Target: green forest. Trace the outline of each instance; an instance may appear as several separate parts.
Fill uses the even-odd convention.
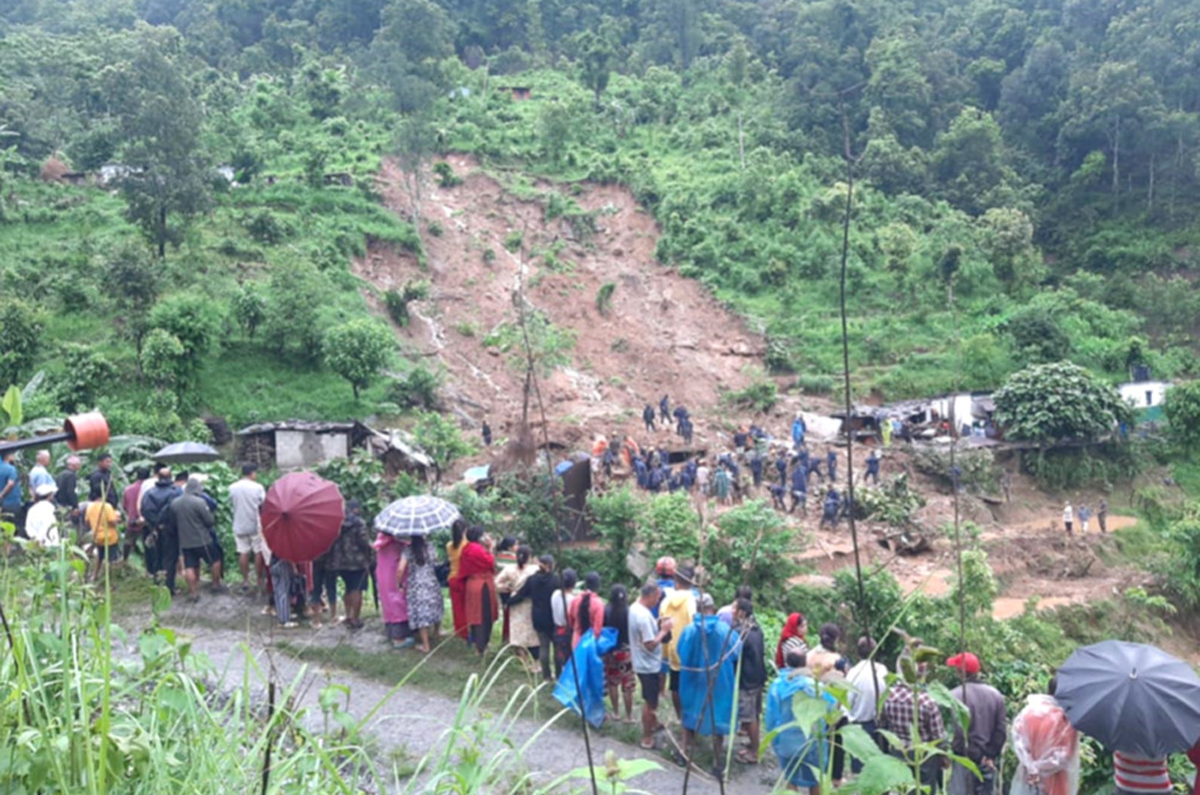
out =
[[[838,265],[847,185],[855,187],[848,267],[851,355],[856,390],[892,399],[962,389],[992,389],[1025,364],[1068,359],[1117,381],[1142,362],[1163,378],[1191,377],[1198,369],[1192,273],[1200,154],[1200,8],[1193,2],[908,2],[660,0],[618,3],[251,0],[19,0],[0,13],[0,270],[4,343],[0,382],[22,384],[39,370],[47,374],[39,399],[66,411],[104,401],[118,428],[176,432],[201,408],[244,421],[275,415],[339,417],[395,402],[382,378],[357,379],[353,404],[325,346],[366,308],[347,263],[373,240],[419,252],[424,232],[382,209],[371,182],[383,156],[423,165],[450,151],[563,182],[589,180],[627,185],[662,227],[657,261],[705,283],[768,337],[768,368],[817,378],[841,372]],[[46,182],[64,173],[108,175],[108,190]],[[529,101],[514,100],[513,87],[529,89]],[[388,353],[393,372],[409,365]]]

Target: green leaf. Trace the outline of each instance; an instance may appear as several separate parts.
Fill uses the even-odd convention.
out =
[[[649,759],[633,759],[629,760],[619,760],[618,765],[619,765],[621,778],[625,780],[651,772],[663,769],[661,765]]]
[[[830,711],[827,703],[822,698],[812,696],[802,691],[796,693],[793,697],[793,709],[794,723],[803,730],[806,735],[810,734],[813,726],[816,722],[825,718]]]
[[[864,762],[878,756],[885,755],[871,736],[859,724],[850,724],[842,728],[840,734],[843,744],[847,751],[852,757]]]
[[[13,385],[8,388],[0,405],[7,417],[7,425],[20,425],[23,421],[23,416],[21,396],[21,391],[17,386]]]
[[[837,791],[842,792],[856,792],[862,795],[882,795],[887,792],[910,792],[916,785],[912,768],[902,760],[888,755],[880,755],[867,760],[859,776],[850,784]]]

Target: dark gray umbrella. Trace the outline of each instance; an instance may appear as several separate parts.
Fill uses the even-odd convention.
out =
[[[1186,663],[1152,646],[1119,641],[1106,641],[1077,649],[1059,669],[1056,697],[1064,709],[1070,722],[1077,730],[1093,737],[1112,750],[1152,758],[1190,749],[1200,738],[1200,678]]]
[[[209,445],[195,442],[181,442],[166,446],[152,456],[153,460],[166,464],[181,464],[210,462],[220,459],[220,453]]]

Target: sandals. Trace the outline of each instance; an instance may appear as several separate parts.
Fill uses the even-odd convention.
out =
[[[655,743],[653,739],[651,739],[648,745],[644,740],[639,741],[639,745],[643,750],[652,751],[655,749]]]
[[[735,755],[735,761],[741,764],[752,765],[758,764],[757,756],[748,749],[740,749]]]

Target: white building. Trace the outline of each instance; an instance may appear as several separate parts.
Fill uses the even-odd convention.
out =
[[[1172,382],[1147,380],[1120,384],[1118,390],[1122,398],[1135,409],[1141,409],[1159,406],[1163,404],[1166,392],[1171,388]]]

